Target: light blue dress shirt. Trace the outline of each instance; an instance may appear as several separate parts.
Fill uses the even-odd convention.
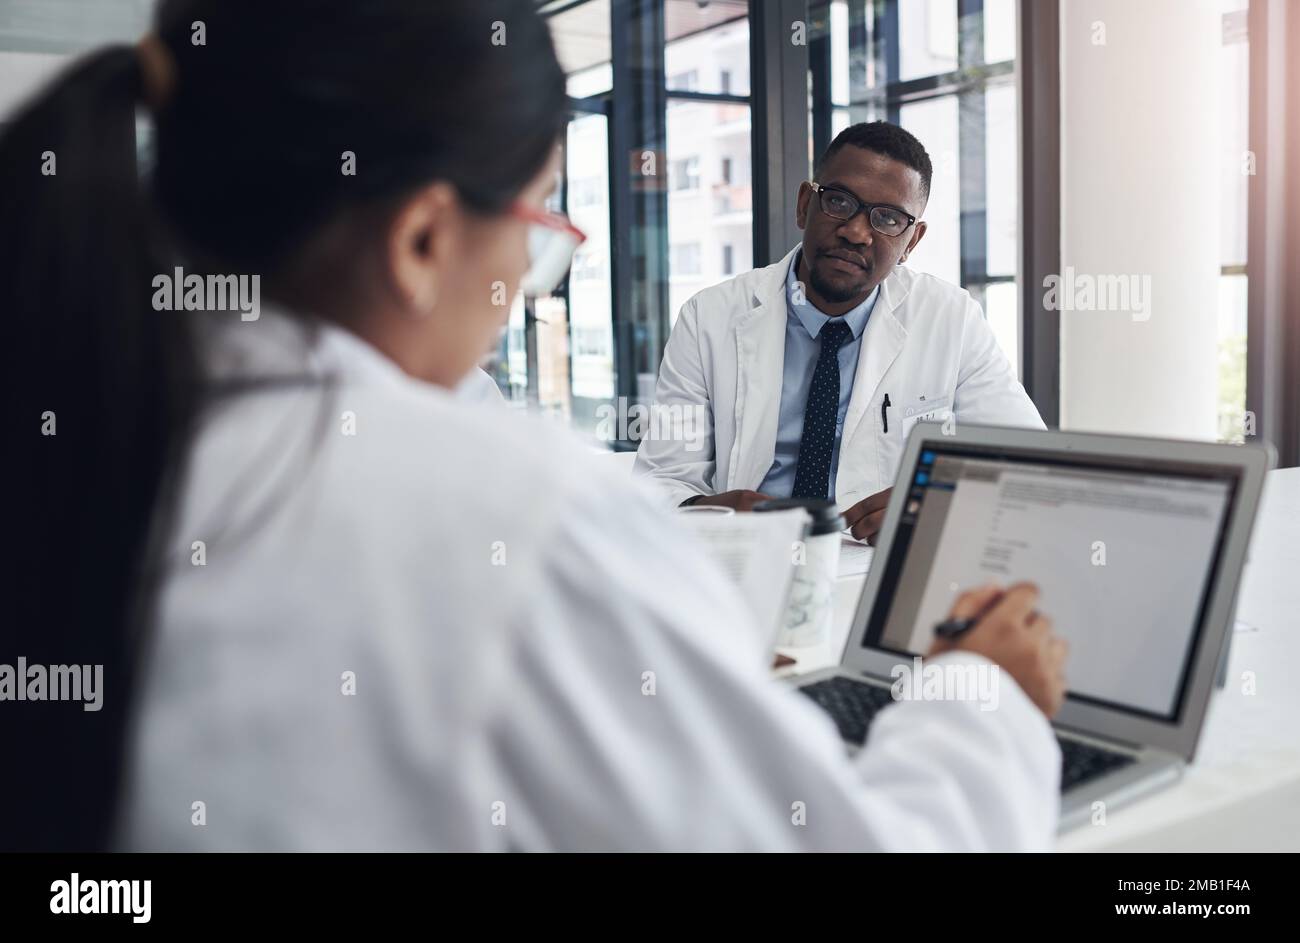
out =
[[[803,303],[795,304],[796,270],[801,251],[793,257],[786,281],[786,302],[787,312],[784,363],[774,461],[758,490],[773,497],[788,498],[793,490],[806,403],[820,349],[817,335],[830,317],[818,310],[806,296],[806,290],[800,293]],[[828,493],[835,493],[841,435],[852,391],[862,336],[879,293],[878,285],[862,303],[841,316],[852,332],[852,337],[838,351],[840,374],[840,393]]]

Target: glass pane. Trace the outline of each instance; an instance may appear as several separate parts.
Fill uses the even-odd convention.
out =
[[[960,248],[960,191],[958,169],[958,105],[956,96],[946,96],[905,106],[900,109],[900,124],[920,140],[930,154],[933,166],[933,175],[930,198],[924,216],[928,226],[927,233],[906,264],[917,270],[929,273],[955,284],[961,283]]]
[[[571,121],[567,129],[564,205],[558,189],[548,204],[555,211],[564,210],[587,238],[577,251],[567,281],[567,292],[532,299],[536,376],[529,377],[527,298],[516,299],[501,348],[494,360],[483,366],[494,376],[507,399],[522,405],[533,401],[540,412],[582,429],[595,432],[597,407],[615,398],[615,377],[612,329],[608,139],[607,118],[603,115],[582,115]]]
[[[986,247],[987,271],[989,275],[1014,275],[1017,269],[1018,235],[1019,231],[1018,142],[1016,87],[1010,84],[991,87],[985,95],[986,173],[985,207],[986,211]]]
[[[615,397],[611,288],[609,180],[607,119],[601,114],[577,118],[569,124],[567,141],[568,211],[571,221],[588,236],[576,252],[569,282],[571,360],[573,425],[594,431],[597,407]]]
[[[510,316],[502,342],[500,356],[497,362],[484,364],[484,369],[496,379],[506,399],[521,408],[527,404],[527,383],[528,379],[524,297],[518,293],[512,304]]]
[[[900,79],[904,81],[926,76],[951,72],[958,67],[958,40],[957,3],[953,0],[899,0],[899,47]]]
[[[849,16],[847,3],[843,0],[834,0],[829,9],[830,78],[831,100],[834,105],[847,105],[850,101],[850,67]]]
[[[1245,41],[1228,43],[1222,47],[1219,66],[1221,79],[1220,115],[1222,227],[1220,235],[1220,257],[1222,265],[1244,265],[1246,261],[1247,196],[1249,179],[1254,170],[1254,157],[1250,155],[1248,142],[1249,44]]]
[[[567,423],[571,417],[571,407],[568,354],[568,325],[567,306],[564,298],[551,296],[535,299],[537,345],[538,395],[537,405],[542,414]]]
[[[1246,396],[1247,277],[1243,275],[1229,275],[1220,277],[1218,332],[1218,427],[1220,441],[1242,442],[1244,438],[1244,416]]]
[[[971,55],[983,45],[985,61],[1015,62],[1017,0],[985,0],[981,11],[958,23],[958,0],[831,0],[823,19],[829,32],[828,74],[815,86],[831,97],[831,135],[853,122],[887,119],[891,113],[921,140],[935,164],[932,191],[926,213],[927,235],[907,264],[958,284],[964,273],[974,281],[990,276],[1012,278],[1017,274],[1019,246],[1019,137],[1017,96],[1013,73],[960,83],[955,92],[901,104],[880,80],[886,72],[891,26],[896,22],[899,33],[900,78],[905,80],[957,70],[959,44],[966,41]],[[962,134],[969,135],[968,147],[983,148],[981,166],[968,168],[973,179],[961,181]],[[963,227],[969,258],[962,264]],[[961,29],[976,30],[975,34],[958,35]]]
[[[1015,282],[1002,282],[985,286],[983,304],[987,320],[1001,348],[1011,363],[1015,375],[1019,378],[1020,367],[1019,346],[1019,294]]]
[[[965,54],[974,64],[1011,62],[1016,58],[1017,30],[1017,0],[984,0],[980,11],[958,19],[959,0],[830,0],[825,21],[830,34],[829,83],[833,105],[861,104],[866,91],[884,89],[889,69],[892,14],[897,11],[899,81],[907,81],[950,73],[960,68],[962,45],[969,46]]]
[[[832,123],[831,134],[832,140],[842,131],[852,123],[849,110],[847,109],[838,108],[833,110],[832,115]]]
[[[983,0],[983,25],[984,59],[985,63],[996,63],[1014,59],[1016,55],[1016,0]]]
[[[743,95],[749,95],[749,50],[748,3],[743,0],[712,0],[704,5],[692,0],[666,0],[664,9],[666,44],[664,55],[664,66],[667,88],[671,91],[685,91]]]
[[[752,268],[752,203],[750,113],[747,105],[671,100],[667,104],[667,152],[669,167],[668,222],[669,250],[669,318],[674,323],[682,304],[698,290]]]
[[[612,87],[612,64],[606,63],[567,75],[566,90],[569,96],[576,99],[581,99],[609,91]]]
[[[551,295],[532,298],[537,349],[537,405],[542,414],[567,422],[570,418],[570,385],[568,355],[569,346],[568,304],[561,285]],[[564,171],[557,175],[556,186],[545,204],[550,211],[559,213],[564,211],[564,195],[562,191]]]

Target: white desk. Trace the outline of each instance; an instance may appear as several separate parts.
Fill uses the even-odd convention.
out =
[[[1179,783],[1110,813],[1105,826],[1086,826],[1062,836],[1058,848],[1071,851],[1300,851],[1300,617],[1300,469],[1284,469],[1268,474],[1238,603],[1238,627],[1232,641],[1227,687],[1214,691],[1195,760]],[[837,663],[847,637],[865,577],[841,579],[837,584],[835,626],[827,646],[782,650],[798,659],[793,671],[802,673]],[[1242,693],[1245,672],[1254,672],[1255,695]]]

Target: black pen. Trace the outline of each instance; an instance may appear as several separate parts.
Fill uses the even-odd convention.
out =
[[[974,627],[978,620],[974,617],[964,619],[949,619],[935,625],[934,634],[938,637],[951,640],[960,636]]]
[[[938,623],[934,626],[934,633],[936,637],[951,640],[956,639],[970,630],[988,613],[999,600],[1001,593],[999,593],[999,598],[995,598],[973,617],[967,618],[951,618]]]
[[[883,433],[888,434],[888,427],[887,410],[891,404],[889,395],[887,392],[884,397],[881,409]]]

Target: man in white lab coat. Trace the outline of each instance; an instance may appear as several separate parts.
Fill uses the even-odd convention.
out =
[[[695,407],[700,418],[691,437],[669,434],[642,440],[635,469],[661,482],[670,505],[704,502],[746,510],[767,497],[833,498],[856,538],[875,539],[909,432],[922,419],[1043,428],[1042,421],[998,345],[976,302],[961,288],[902,266],[923,238],[932,167],[923,146],[910,133],[885,121],[851,126],[836,137],[819,162],[814,181],[800,184],[796,217],[804,240],[780,261],[700,292],[684,304],[665,350],[656,389],[656,409]]]
[[[468,373],[456,388],[456,396],[463,401],[475,403],[504,404],[504,398],[495,381],[482,367],[476,367]]]

